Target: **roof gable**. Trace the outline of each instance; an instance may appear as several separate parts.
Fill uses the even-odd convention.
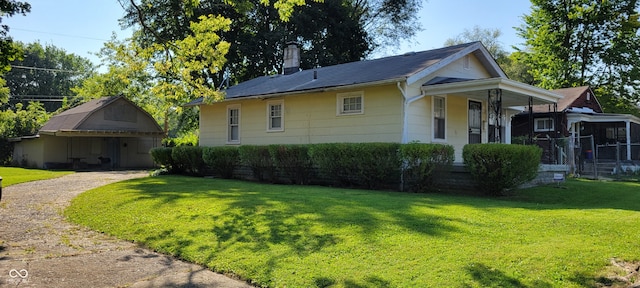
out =
[[[59,114],[54,116],[40,129],[40,133],[54,133],[60,131],[88,131],[92,130],[109,131],[133,131],[157,133],[162,132],[162,130],[155,120],[145,111],[124,97],[117,96],[95,99],[65,111]],[[119,124],[121,122],[128,122],[123,125]],[[143,117],[137,117],[140,113]]]
[[[602,113],[603,111],[601,106],[595,95],[589,86],[582,86],[578,87],[565,88],[553,90],[552,91],[564,97],[560,98],[557,103],[557,111],[566,112],[573,108],[589,108],[597,113]],[[533,112],[538,113],[553,112],[548,105],[534,105],[532,108]],[[592,99],[587,99],[588,96]],[[590,92],[589,96],[586,95]]]
[[[75,130],[86,118],[99,109],[116,100],[119,97],[103,97],[101,98],[92,100],[67,110],[50,118],[50,120],[39,130],[42,131]]]
[[[274,95],[299,93],[343,87],[392,83],[400,81],[419,81],[429,74],[461,58],[470,53],[474,54],[493,76],[507,77],[480,42],[473,42],[421,52],[413,52],[400,55],[371,60],[360,61],[300,71],[289,75],[280,75],[264,76],[240,83],[225,90],[226,99],[246,97],[265,97]],[[201,98],[189,104],[196,105],[203,103]]]

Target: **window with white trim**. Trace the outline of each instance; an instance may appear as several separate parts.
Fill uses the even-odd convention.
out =
[[[228,126],[227,128],[228,132],[228,136],[227,143],[240,143],[240,105],[233,105],[227,107],[227,115]]]
[[[433,121],[434,125],[433,130],[433,138],[443,140],[445,139],[446,115],[446,102],[444,97],[433,96]]]
[[[537,118],[539,119],[535,119],[534,126],[534,130],[538,132],[547,131],[553,131],[554,129],[554,122],[552,118]]]
[[[346,115],[363,114],[363,99],[363,92],[359,92],[343,93],[339,93],[337,96],[337,115]]]
[[[284,115],[283,111],[284,109],[282,100],[279,101],[272,101],[267,103],[267,118],[268,116],[267,123],[268,123],[267,128],[268,131],[284,131]]]

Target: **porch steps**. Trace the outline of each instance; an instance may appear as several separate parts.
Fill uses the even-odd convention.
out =
[[[597,162],[597,174],[598,178],[607,178],[612,177],[613,173],[617,167],[616,162]],[[581,174],[581,177],[586,178],[595,179],[594,162],[588,162],[584,164],[584,168]]]

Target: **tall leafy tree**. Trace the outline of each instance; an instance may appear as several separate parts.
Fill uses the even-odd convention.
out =
[[[464,32],[453,38],[448,38],[443,45],[448,46],[476,41],[482,42],[509,78],[524,83],[532,84],[535,82],[529,72],[529,68],[523,60],[523,53],[517,51],[510,54],[506,51],[499,40],[503,33],[498,29],[490,29],[482,28],[479,26],[475,26],[471,29],[465,29]]]
[[[487,49],[498,62],[504,61],[508,54],[499,40],[502,35],[502,31],[499,29],[494,29],[482,28],[476,25],[471,29],[466,29],[460,34],[452,38],[447,39],[444,44],[445,46],[449,46],[471,42],[478,41],[482,42]]]
[[[8,25],[2,24],[2,19],[6,17],[11,17],[17,14],[26,15],[30,10],[31,6],[27,2],[23,2],[12,0],[0,0],[0,75],[10,70],[10,62],[19,57],[20,51],[13,43],[12,38],[8,35],[9,29]],[[0,78],[0,103],[3,103],[7,101],[9,91],[6,87],[4,78]]]
[[[13,143],[9,142],[8,139],[27,135],[35,135],[42,126],[50,118],[50,114],[46,112],[44,106],[38,102],[32,102],[25,106],[20,103],[11,108],[0,110],[0,165],[6,165],[11,164],[13,151]]]
[[[136,43],[130,40],[116,40],[114,36],[111,41],[107,42],[97,55],[103,64],[107,66],[105,72],[94,74],[72,89],[75,94],[84,101],[100,97],[120,95],[126,97],[151,114],[157,122],[163,123],[166,135],[173,137],[179,134],[179,130],[194,130],[193,123],[197,121],[197,114],[191,113],[181,113],[185,111],[191,112],[191,109],[182,107],[184,91],[177,91],[177,93],[157,94],[167,92],[159,90],[170,86],[158,82],[154,76],[155,71],[152,65],[146,57],[139,57],[139,53],[145,52]]]
[[[609,112],[617,112],[619,106],[637,105],[640,98],[640,69],[640,42],[637,0],[612,0],[602,1],[580,0],[532,0],[531,14],[523,16],[524,24],[517,29],[519,35],[525,39],[525,47],[521,50],[523,59],[530,68],[529,72],[538,85],[544,88],[551,89],[584,85],[590,85],[607,93],[599,97],[611,97],[604,108]]]
[[[225,76],[230,76],[233,82],[243,81],[252,78],[281,71],[281,56],[286,43],[292,41],[300,43],[302,50],[302,69],[360,60],[367,56],[375,48],[396,45],[399,40],[415,35],[418,26],[416,17],[421,2],[417,0],[368,0],[364,1],[346,0],[302,1],[295,5],[303,5],[286,13],[281,13],[281,8],[277,5],[263,5],[265,0],[219,1],[143,0],[122,3],[127,9],[127,15],[121,20],[124,26],[132,26],[141,27],[142,33],[136,36],[136,40],[144,47],[153,44],[163,44],[185,38],[193,33],[190,27],[190,22],[198,21],[202,15],[219,15],[232,20],[228,29],[218,33],[223,41],[231,43],[226,65],[222,71],[230,71],[231,75],[220,73],[214,76],[216,82],[220,83]]]
[[[65,50],[52,45],[48,45],[44,46],[37,42],[26,44],[19,42],[15,42],[16,46],[23,52],[23,58],[15,60],[11,62],[13,69],[5,74],[4,78],[7,80],[7,86],[10,90],[10,103],[14,104],[19,102],[26,103],[31,99],[58,98],[73,98],[74,94],[71,89],[79,84],[93,73],[94,68],[89,59],[72,54],[67,53]],[[58,105],[50,105],[54,102],[45,102],[45,107],[50,113],[59,108],[61,102],[57,102]]]

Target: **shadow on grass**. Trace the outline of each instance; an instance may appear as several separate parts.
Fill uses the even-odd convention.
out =
[[[186,249],[202,251],[198,259],[184,259],[203,264],[213,263],[222,251],[239,249],[270,255],[259,264],[264,274],[269,275],[286,259],[305,257],[344,241],[344,237],[358,237],[369,243],[377,242],[380,234],[389,232],[387,227],[396,225],[404,229],[433,237],[437,237],[460,232],[457,223],[464,220],[412,211],[416,207],[436,208],[430,199],[417,194],[411,194],[284,185],[269,185],[257,183],[184,177],[165,176],[120,183],[122,187],[135,196],[120,206],[128,205],[134,202],[148,202],[153,207],[160,209],[176,206],[185,206],[183,201],[199,201],[224,205],[223,213],[218,211],[191,214],[176,212],[174,217],[185,223],[203,222],[207,225],[180,225],[181,227],[167,227],[153,233],[143,232],[137,234],[147,235],[143,242],[150,243],[160,251],[182,257],[186,254]],[[341,279],[342,284],[348,287],[389,287],[390,283],[386,280],[369,275],[365,283]],[[194,243],[177,240],[185,233],[191,239],[206,239],[206,241]],[[331,278],[318,278],[315,285],[321,287],[334,282]]]
[[[152,243],[161,251],[184,258],[186,249],[198,250],[203,258],[187,260],[202,264],[214,263],[219,252],[241,248],[270,255],[261,263],[263,278],[257,283],[266,284],[261,280],[268,279],[279,264],[293,256],[304,257],[340,243],[346,235],[331,229],[323,229],[318,227],[338,228],[373,242],[392,224],[404,229],[432,237],[448,237],[463,232],[460,224],[469,224],[463,219],[430,214],[430,210],[449,205],[462,205],[483,209],[498,208],[549,209],[592,209],[607,208],[640,211],[640,195],[637,184],[632,183],[583,181],[571,180],[564,184],[567,189],[560,189],[550,186],[522,190],[509,197],[487,198],[430,194],[416,194],[284,185],[273,185],[257,183],[172,176],[163,176],[121,183],[134,197],[128,202],[151,201],[158,209],[181,204],[182,200],[196,200],[205,203],[226,203],[222,213],[210,212],[200,214],[174,215],[181,221],[206,221],[208,225],[198,227],[182,224],[180,228],[189,230],[180,232],[168,227],[149,236],[143,242]],[[466,269],[480,287],[528,287],[519,280],[481,263],[475,263]],[[369,275],[359,280],[340,280],[344,287],[387,287],[392,285],[386,280]],[[321,277],[313,279],[318,288],[337,284],[333,278]],[[185,233],[194,239],[208,238],[207,243],[179,239]],[[549,283],[541,282],[530,287],[551,287]],[[274,252],[270,251],[274,246],[287,248]],[[581,283],[589,282],[582,278]]]
[[[485,288],[500,287],[525,288],[530,287],[542,288],[553,287],[551,284],[541,281],[537,281],[531,286],[526,285],[516,278],[508,276],[503,272],[481,263],[471,263],[466,269],[473,279],[477,283],[479,287],[487,287]]]
[[[553,184],[519,190],[511,195],[496,199],[524,203],[530,203],[535,204],[535,209],[615,209],[633,211],[640,211],[640,183],[634,182],[604,181],[599,181],[579,179],[569,179],[559,187]]]

